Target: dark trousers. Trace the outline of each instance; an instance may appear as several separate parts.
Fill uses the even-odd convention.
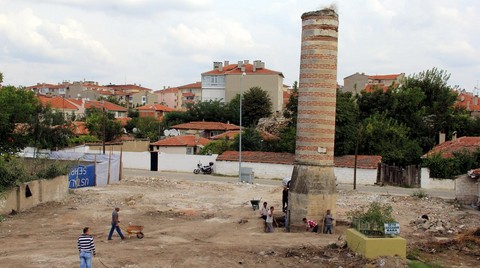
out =
[[[112,237],[114,231],[115,229],[123,241],[124,237],[119,226],[116,226],[116,225],[112,223],[112,225],[111,229],[109,233],[108,239],[110,240]]]

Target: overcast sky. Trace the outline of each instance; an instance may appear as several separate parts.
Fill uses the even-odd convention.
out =
[[[282,72],[285,77],[284,83],[290,85],[298,79],[301,35],[301,15],[305,12],[320,9],[335,3],[339,14],[339,35],[338,82],[343,85],[343,78],[356,72],[363,72],[370,75],[399,73],[403,72],[410,75],[435,67],[451,73],[450,84],[472,91],[480,79],[480,1],[466,0],[339,0],[335,1],[279,0],[245,0],[241,1],[219,0],[0,0],[0,71],[4,76],[4,85],[27,86],[42,82],[56,84],[63,81],[93,80],[103,84],[116,84],[135,83],[156,90],[168,86],[177,86],[200,81],[200,73],[212,70],[214,61],[262,60],[268,69]]]

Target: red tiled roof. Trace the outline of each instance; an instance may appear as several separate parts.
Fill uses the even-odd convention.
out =
[[[188,85],[179,86],[178,89],[198,89],[202,88],[202,86],[201,82],[194,82],[196,83],[186,84]]]
[[[480,99],[478,96],[474,96],[472,93],[466,92],[460,92],[458,96],[457,101],[454,105],[458,107],[463,107],[467,109],[469,111],[480,111]]]
[[[295,161],[295,155],[290,153],[263,152],[255,151],[242,151],[242,161],[248,162],[259,163],[286,164],[293,165]],[[357,157],[357,168],[366,169],[376,169],[379,162],[381,162],[381,156],[374,156],[362,155]],[[354,155],[345,155],[347,156],[335,157],[334,162],[336,167],[343,167],[354,168]],[[225,151],[222,155],[218,156],[217,161],[238,161],[239,157],[239,153],[236,151]]]
[[[230,131],[227,131],[225,132],[211,137],[210,139],[214,140],[218,140],[225,139],[227,136],[229,140],[233,140],[237,134],[238,136],[239,134],[239,130],[234,130]],[[276,136],[267,132],[261,131],[260,130],[260,134],[263,140],[269,141],[270,140],[277,140],[280,138]]]
[[[295,155],[290,153],[265,152],[255,151],[242,151],[242,161],[248,162],[280,164],[294,164],[295,159]],[[238,161],[239,157],[239,151],[226,151],[217,157],[217,161]]]
[[[211,75],[232,74],[237,74],[241,76],[242,72],[240,68],[238,68],[238,64],[231,64],[223,67],[221,72],[217,69],[212,70],[204,73],[201,74],[203,75]],[[245,73],[248,75],[279,75],[283,77],[283,73],[275,71],[264,68],[257,68],[255,72],[253,72],[253,64],[244,64],[245,68]]]
[[[163,105],[157,104],[150,104],[152,105],[147,105],[136,108],[138,110],[143,110],[141,111],[149,110],[169,112],[170,111],[174,111],[174,109]]]
[[[73,121],[72,124],[72,130],[75,136],[76,135],[88,135],[89,133],[89,131],[87,127],[86,128],[86,123],[81,121]]]
[[[386,75],[370,75],[369,74],[368,79],[381,80],[393,80],[398,79],[396,78],[402,74],[388,74]]]
[[[197,137],[194,135],[183,135],[181,136],[175,136],[166,138],[158,141],[154,143],[151,143],[151,145],[156,146],[196,146],[200,145],[204,146],[211,142],[207,139],[202,137]]]
[[[69,99],[65,99],[62,97],[55,96],[57,97],[38,96],[38,97],[41,102],[43,106],[46,106],[48,103],[52,109],[59,110],[59,109],[78,110],[77,106],[71,103]]]
[[[170,88],[154,91],[155,94],[159,94],[172,93],[176,93],[180,90],[178,88],[174,87],[175,88]]]
[[[480,148],[480,137],[469,137],[465,136],[456,139],[456,140],[447,141],[436,146],[426,154],[422,157],[427,157],[439,153],[445,158],[452,157],[454,152],[459,152],[463,150],[470,152],[472,152],[479,148]]]
[[[116,118],[117,121],[121,123],[120,124],[123,126],[126,126],[129,121],[133,119],[129,117],[125,117],[123,118]]]
[[[239,130],[240,128],[241,127],[231,124],[227,124],[220,122],[214,122],[194,121],[196,122],[192,122],[180,124],[172,126],[172,128],[188,130],[222,130],[226,131],[231,130]]]
[[[104,108],[109,111],[122,111],[126,112],[127,110],[126,108],[107,101],[86,101],[85,106],[85,108]]]
[[[147,88],[139,86],[140,85],[125,84],[127,85],[106,85],[106,87],[117,89],[127,90],[131,90],[148,91],[152,91],[152,89]]]
[[[387,91],[389,87],[384,85],[383,83],[378,83],[380,84],[367,84],[365,87],[365,91],[369,93],[375,91],[373,90],[382,89],[383,92],[385,92]]]
[[[377,169],[378,165],[381,161],[382,157],[381,156],[369,155],[357,155],[357,168],[366,169]],[[334,157],[334,163],[335,167],[344,167],[353,168],[355,165],[355,155],[343,155],[345,156]]]

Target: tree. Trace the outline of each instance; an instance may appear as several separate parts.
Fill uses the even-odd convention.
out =
[[[455,124],[453,119],[454,105],[457,99],[457,95],[448,84],[448,81],[450,76],[446,71],[433,68],[433,69],[421,72],[408,77],[405,79],[403,87],[407,89],[417,89],[424,93],[425,96],[419,105],[424,111],[423,120],[425,127],[420,129],[419,133],[416,133],[415,137],[429,137],[429,139],[424,140],[420,143],[424,151],[427,151],[433,147],[438,139],[438,133],[442,131],[450,135],[455,130],[453,128]]]
[[[155,117],[140,117],[132,120],[136,126],[137,130],[134,134],[135,138],[149,138],[150,141],[156,141],[158,140],[160,136],[161,124]]]
[[[22,90],[18,90],[13,85],[0,88],[0,155],[5,156],[11,155],[21,150],[27,146],[32,139],[30,125],[32,122],[32,118],[36,118],[36,114],[38,110],[39,104],[38,99],[34,96],[33,92]]]
[[[245,123],[241,124],[248,127],[257,125],[260,118],[269,117],[272,113],[272,103],[268,93],[259,87],[252,87],[244,94],[242,104],[242,121]]]
[[[356,101],[351,92],[342,92],[337,89],[336,100],[336,115],[335,122],[336,120],[335,131],[335,146],[334,155],[340,155],[353,154],[355,149],[355,143],[357,136],[358,121],[359,113],[358,106],[356,105]]]
[[[359,145],[359,154],[374,155],[382,155],[382,163],[393,164],[403,166],[420,163],[420,157],[422,154],[422,150],[416,141],[409,139],[408,134],[410,130],[404,125],[391,118],[387,117],[385,113],[381,114],[377,113],[365,119],[362,126],[362,141]]]
[[[73,133],[71,121],[66,119],[64,114],[52,110],[48,104],[45,108],[38,104],[36,116],[34,117],[35,121],[31,123],[32,141],[28,144],[36,148],[45,149],[60,149],[68,146],[71,138],[73,137]]]
[[[233,142],[233,141],[228,139],[228,137],[224,138],[226,139],[216,140],[209,143],[201,149],[200,154],[219,154],[219,155],[228,150],[231,150]],[[238,144],[237,147],[238,149]]]
[[[226,116],[231,124],[234,124],[239,125],[240,117],[240,94],[238,94],[231,100],[225,106],[225,112]]]
[[[225,110],[224,105],[220,100],[211,100],[205,101],[195,103],[194,105],[190,106],[186,113],[188,118],[190,118],[190,121],[210,121],[227,122],[227,118],[225,114]]]
[[[292,126],[296,127],[298,110],[298,83],[296,80],[293,84],[293,90],[291,95],[290,95],[288,103],[286,105],[284,112],[284,117],[288,119],[290,119],[289,125]]]
[[[262,149],[262,142],[263,142],[262,138],[260,134],[255,128],[251,127],[244,129],[242,135],[242,151],[261,151]],[[239,136],[241,135],[236,135],[232,146],[237,150],[238,150],[239,146]]]
[[[106,141],[113,141],[116,137],[120,136],[122,132],[122,128],[121,123],[117,121],[112,113],[106,112],[96,108],[90,108],[86,110],[86,124],[91,134],[96,136],[100,140],[104,140],[104,136]]]

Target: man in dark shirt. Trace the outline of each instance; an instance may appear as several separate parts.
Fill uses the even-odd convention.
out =
[[[112,215],[112,220],[111,224],[112,224],[110,232],[108,238],[108,240],[112,240],[112,236],[115,229],[123,241],[124,237],[119,226],[119,217],[118,212],[121,210],[117,207],[113,210]]]
[[[84,227],[83,232],[79,237],[77,241],[77,246],[79,251],[80,257],[80,268],[91,268],[92,266],[92,258],[96,255],[96,251],[94,242],[93,238],[90,234],[89,231],[89,227]]]

